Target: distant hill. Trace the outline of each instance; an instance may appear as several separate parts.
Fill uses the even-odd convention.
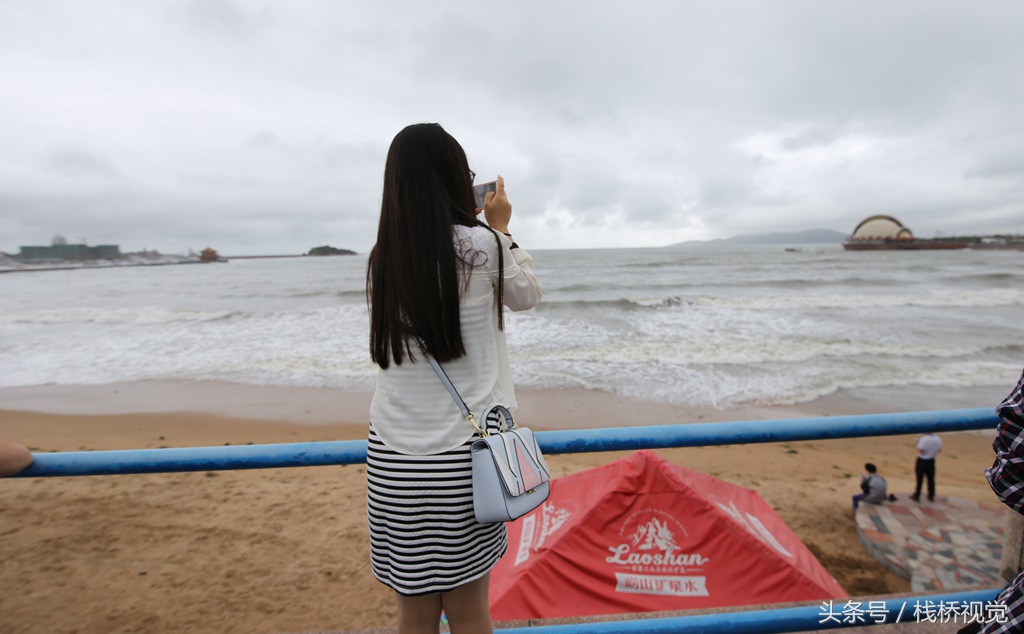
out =
[[[311,256],[324,256],[347,255],[356,255],[356,252],[346,249],[341,249],[331,246],[326,245],[312,248],[307,254]]]
[[[825,229],[813,229],[804,231],[788,233],[744,234],[725,239],[705,240],[695,240],[672,244],[669,248],[674,247],[703,245],[776,245],[841,243],[848,237],[848,233]]]

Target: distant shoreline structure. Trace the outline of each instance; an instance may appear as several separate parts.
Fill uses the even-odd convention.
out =
[[[843,249],[854,251],[899,250],[949,250],[970,248],[993,249],[1024,249],[1024,237],[1004,236],[964,236],[921,239],[914,237],[911,230],[894,217],[886,215],[874,215],[866,218],[859,223],[851,235],[843,243]]]
[[[29,272],[106,268],[161,266],[187,264],[225,263],[232,259],[273,259],[357,255],[355,251],[326,246],[316,247],[303,254],[250,255],[225,257],[219,255],[217,251],[208,247],[199,253],[191,252],[187,255],[166,255],[154,250],[147,250],[131,253],[122,253],[118,245],[104,245],[100,247],[90,247],[84,244],[70,245],[60,236],[56,236],[51,247],[22,246],[19,254],[15,255],[0,252],[0,273]]]
[[[227,262],[227,259],[216,255],[205,259],[199,254],[186,256],[164,255],[153,252],[125,253],[116,259],[62,260],[45,259],[27,262],[6,254],[0,253],[0,273],[33,272],[64,270],[92,270],[100,268],[146,267]]]
[[[957,239],[920,239],[912,238],[853,239],[848,240],[843,243],[843,249],[848,250],[858,251],[865,250],[947,250],[968,248],[968,242]]]
[[[1024,250],[1024,236],[997,236],[964,236],[944,238],[880,241],[848,241],[843,243],[844,249],[855,251],[878,250],[932,250],[955,249],[988,250]]]
[[[228,262],[211,247],[204,248],[199,254],[192,251],[187,255],[164,255],[155,250],[145,250],[138,252],[121,252],[119,245],[108,245],[90,246],[84,243],[78,244],[69,244],[62,236],[57,235],[50,246],[21,246],[18,255],[0,253],[0,273],[35,271],[68,270],[142,266],[160,266],[184,264],[203,264]]]
[[[260,259],[274,259],[297,258],[307,257],[306,254],[288,254],[286,255],[248,255],[240,256],[242,255],[229,256],[231,260]]]
[[[833,245],[839,246],[854,240],[852,235],[834,230],[818,228],[817,229],[786,233],[744,234],[722,239],[686,241],[656,248],[676,249],[736,247],[752,246],[765,247],[769,246],[792,247],[799,247]],[[1008,234],[990,234],[992,235],[950,236],[923,239],[913,238],[915,246],[910,246],[910,241],[901,242],[899,247],[893,246],[886,246],[880,249],[867,246],[860,249],[852,248],[848,250],[929,250],[928,245],[939,243],[963,243],[964,247],[959,248],[994,250],[1024,250],[1024,235]],[[869,245],[868,238],[862,238],[853,243]],[[871,240],[883,240],[884,236],[872,236]],[[938,246],[933,248],[943,249],[948,247]]]

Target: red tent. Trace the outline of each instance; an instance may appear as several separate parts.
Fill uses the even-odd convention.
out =
[[[510,620],[704,608],[723,606],[831,599],[848,596],[797,537],[756,492],[671,464],[650,451],[640,451],[617,462],[552,481],[549,500],[509,526],[509,550],[492,571],[490,602],[494,620]]]

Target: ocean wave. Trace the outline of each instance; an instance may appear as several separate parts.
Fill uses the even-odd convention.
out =
[[[300,299],[324,297],[330,297],[339,295],[341,294],[334,293],[328,290],[318,290],[314,291],[306,291],[284,292],[280,296],[289,299]]]
[[[627,269],[642,270],[642,271],[672,268],[684,269],[691,266],[695,263],[701,260],[697,257],[678,257],[680,258],[653,261],[625,262],[618,265],[620,268]]]
[[[613,363],[607,364],[605,373],[595,374],[591,366],[560,364],[534,369],[531,365],[522,366],[516,376],[517,384],[550,389],[578,388],[601,391],[658,402],[723,408],[768,405],[791,405],[813,401],[841,390],[919,386],[954,390],[1011,384],[1021,370],[1014,364],[952,358],[943,362],[926,365],[892,365],[845,361],[841,364],[807,364],[776,361],[769,364],[757,364],[731,369],[710,365],[688,365],[654,364],[629,366]]]
[[[945,282],[965,283],[981,285],[987,285],[995,283],[1000,283],[1009,286],[1014,285],[1019,286],[1024,285],[1024,276],[1018,273],[1012,272],[996,272],[992,273],[961,275],[950,275],[941,279]]]
[[[995,350],[986,346],[952,345],[929,345],[892,341],[842,339],[803,340],[788,338],[758,340],[752,339],[702,340],[698,339],[645,341],[625,338],[618,341],[587,341],[533,352],[529,344],[517,348],[517,357],[526,363],[539,365],[612,363],[624,365],[697,366],[705,365],[722,367],[780,363],[813,363],[828,359],[878,358],[935,360],[967,357],[980,354],[994,354]]]
[[[705,305],[732,306],[754,309],[829,308],[916,307],[929,307],[934,308],[951,307],[992,307],[1024,305],[1024,291],[1001,289],[997,290],[930,293],[917,293],[891,294],[821,295],[782,297],[755,296],[751,297],[728,297],[703,295],[697,298],[697,303]]]
[[[1000,289],[994,290],[929,293],[869,293],[847,294],[751,295],[732,296],[701,294],[688,295],[672,294],[633,295],[614,297],[576,298],[561,300],[548,298],[536,308],[538,312],[587,309],[593,311],[603,311],[607,309],[633,310],[639,308],[669,308],[698,306],[738,308],[756,310],[778,310],[795,309],[928,307],[932,308],[1024,306],[1024,291],[1018,290]],[[799,290],[805,283],[792,280],[778,286]]]
[[[902,260],[898,271],[883,259],[850,261],[849,256],[829,256],[830,265],[793,254],[759,255],[737,265],[733,256],[698,254],[694,265],[654,272],[622,266],[649,258],[650,252],[563,253],[551,266],[550,279],[539,270],[546,298],[535,310],[506,314],[505,321],[516,385],[544,388],[580,387],[662,402],[716,406],[799,403],[839,390],[904,385],[955,387],[1004,384],[1017,378],[1024,353],[1017,319],[1024,296],[1004,261],[951,265],[946,255],[925,266]],[[0,314],[0,386],[116,382],[148,379],[219,380],[253,384],[371,388],[375,371],[368,357],[364,265],[337,261],[251,261],[239,267],[163,267],[160,284],[153,284],[154,273],[104,271],[91,275],[7,276],[1,281],[10,300]]]
[[[759,404],[782,405],[809,401],[842,389],[912,385],[958,388],[1002,384],[1019,374],[1020,346],[929,345],[838,339],[811,341],[788,340],[638,341],[629,337],[599,336],[596,330],[582,331],[575,342],[520,341],[530,329],[514,323],[513,372],[517,385],[546,389],[585,388],[660,402],[727,407]],[[298,313],[248,324],[243,328],[225,322],[204,322],[185,329],[159,329],[152,334],[138,332],[132,337],[97,340],[86,331],[64,339],[0,350],[0,360],[9,368],[0,378],[0,387],[58,384],[99,384],[141,380],[217,380],[248,384],[371,389],[375,371],[366,351],[366,331],[331,310],[316,314]],[[15,364],[14,359],[32,358],[31,364]]]
[[[811,278],[766,280],[755,283],[745,280],[730,285],[737,288],[756,288],[761,291],[765,289],[813,289],[818,293],[823,286],[834,288],[874,288],[901,287],[905,285],[903,281],[892,279],[883,279],[860,276],[850,276],[850,277],[819,279]],[[717,284],[716,286],[731,286],[728,284]]]
[[[760,394],[748,394],[746,398],[737,399],[729,405],[792,405],[810,402],[843,390],[853,391],[874,388],[907,388],[915,386],[930,388],[944,388],[952,390],[1003,385],[1009,385],[1007,377],[1014,376],[1014,366],[1004,364],[980,362],[957,362],[937,366],[913,368],[887,369],[816,382],[808,381],[792,387],[787,391],[771,393],[767,390]],[[966,403],[963,407],[969,407],[975,404]]]
[[[606,309],[633,310],[637,309],[668,308],[696,304],[697,299],[674,295],[666,295],[662,296],[634,297],[626,297],[614,299],[578,299],[555,301],[546,301],[538,305],[535,310],[539,313],[555,312],[564,310],[577,311],[581,309],[600,311]]]
[[[663,297],[629,298],[624,300],[629,304],[638,306],[644,308],[672,307],[681,305],[685,303],[684,298],[677,296],[661,296]]]
[[[1024,344],[1016,343],[1006,344],[1008,345],[988,346],[984,347],[981,353],[985,355],[994,355],[1005,356],[1009,358],[1020,359],[1024,359]]]
[[[253,384],[339,387],[372,385],[372,365],[368,358],[366,323],[355,310],[329,309],[255,315],[239,321],[219,319],[195,321],[111,323],[107,322],[17,325],[2,328],[8,346],[0,350],[0,363],[8,369],[0,375],[0,386],[7,387],[53,384],[99,384],[140,380],[221,380]]]
[[[226,310],[222,311],[207,311],[179,310],[159,308],[120,309],[84,308],[68,308],[64,309],[17,311],[0,311],[0,323],[50,325],[81,323],[106,324],[168,324],[176,322],[205,322],[227,320],[244,315],[241,311]]]
[[[331,296],[344,299],[352,299],[365,300],[366,296],[366,289],[361,287],[356,290],[338,290],[331,294]]]

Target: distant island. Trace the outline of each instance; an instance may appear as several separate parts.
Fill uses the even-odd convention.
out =
[[[311,249],[307,254],[311,256],[326,256],[349,255],[356,255],[356,252],[348,249],[341,249],[326,245],[324,246],[319,246]]]
[[[813,229],[798,232],[784,233],[750,234],[743,234],[724,239],[702,240],[691,240],[670,245],[666,248],[694,246],[729,245],[782,245],[805,244],[841,244],[849,235],[845,233],[827,229]]]

